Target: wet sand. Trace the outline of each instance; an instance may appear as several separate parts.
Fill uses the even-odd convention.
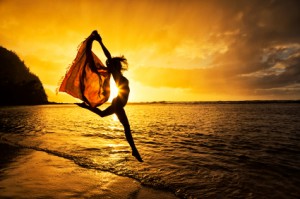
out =
[[[171,193],[142,186],[139,182],[133,179],[125,177],[121,177],[108,172],[98,171],[98,170],[82,168],[69,160],[42,152],[29,149],[22,149],[5,144],[0,144],[0,198],[105,198],[148,199],[164,198],[165,199],[173,199],[177,198]]]

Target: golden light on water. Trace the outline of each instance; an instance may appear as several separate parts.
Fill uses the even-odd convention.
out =
[[[117,115],[115,114],[113,114],[113,121],[118,122],[119,121]]]

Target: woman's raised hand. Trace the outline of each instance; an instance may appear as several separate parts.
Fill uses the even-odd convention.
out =
[[[99,41],[99,43],[102,39],[100,35],[98,34],[97,30],[94,30],[92,33],[93,37],[94,35],[95,40]]]

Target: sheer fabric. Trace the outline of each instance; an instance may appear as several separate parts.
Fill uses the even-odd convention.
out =
[[[68,93],[68,94],[85,102],[91,106],[91,107],[95,107],[99,106],[107,101],[110,95],[110,74],[107,69],[97,56],[91,51],[91,42],[88,37],[80,46],[76,57],[66,74],[60,86],[59,91]]]

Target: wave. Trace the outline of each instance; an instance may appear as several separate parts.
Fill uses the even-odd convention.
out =
[[[175,187],[168,183],[163,181],[160,177],[153,176],[148,174],[136,173],[136,172],[120,170],[117,165],[123,165],[127,161],[126,157],[125,159],[110,160],[110,164],[100,164],[96,162],[89,158],[82,155],[76,155],[51,149],[39,147],[40,146],[31,146],[24,144],[22,144],[16,141],[12,141],[2,136],[0,139],[0,143],[19,148],[24,149],[29,149],[37,151],[45,152],[45,153],[73,161],[77,165],[83,168],[87,169],[91,169],[108,172],[112,173],[119,176],[132,178],[140,182],[144,186],[150,187],[159,190],[169,191],[180,197],[188,198],[188,195],[181,189],[176,186]],[[92,148],[87,150],[93,150]]]

